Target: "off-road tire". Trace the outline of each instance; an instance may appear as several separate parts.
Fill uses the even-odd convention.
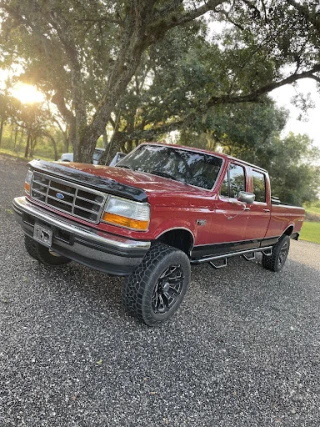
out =
[[[140,264],[126,280],[123,293],[123,302],[127,312],[149,326],[153,326],[161,323],[169,319],[178,309],[185,295],[190,281],[191,271],[190,263],[186,254],[180,250],[174,248],[162,243],[156,242],[149,250]]]
[[[273,248],[272,253],[270,256],[263,254],[262,259],[262,263],[263,267],[271,271],[275,272],[279,272],[283,267],[286,261],[289,252],[290,244],[290,237],[287,235],[283,235],[276,244]]]
[[[57,254],[53,254],[48,248],[42,245],[31,238],[25,234],[25,247],[29,255],[43,264],[47,266],[57,266],[66,264],[72,261],[68,258],[64,257]]]

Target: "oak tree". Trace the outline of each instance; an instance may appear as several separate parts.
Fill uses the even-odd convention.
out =
[[[109,152],[110,156],[119,148],[121,141],[116,132],[125,130],[127,142],[188,125],[211,109],[221,105],[257,102],[273,89],[308,77],[319,81],[320,74],[319,43],[320,37],[319,2],[287,0],[209,0],[203,1],[191,0],[93,0],[89,2],[82,0],[71,0],[67,2],[60,0],[0,0],[1,29],[0,35],[2,52],[6,54],[6,61],[19,62],[23,68],[23,77],[49,94],[68,125],[76,159],[87,162],[91,157],[98,138],[105,133],[106,126],[111,123],[115,132]],[[135,129],[127,116],[125,128],[119,127],[125,101],[147,61],[145,57],[157,59],[157,48],[162,43],[168,42],[177,28],[190,29],[195,25],[199,25],[199,44],[202,50],[212,54],[211,67],[198,66],[199,85],[190,89],[190,79],[183,80],[179,90],[170,93],[171,88],[164,80],[162,90],[162,106],[166,106],[166,97],[172,95],[168,102],[169,110],[162,109],[164,116],[161,120],[149,120],[149,125]],[[227,24],[226,31],[212,39],[206,38],[207,46],[201,39],[201,25],[214,31],[218,21]],[[146,73],[146,79],[140,89],[147,92],[154,75]],[[137,105],[135,111],[143,111],[143,107]],[[173,74],[175,67],[168,67]]]

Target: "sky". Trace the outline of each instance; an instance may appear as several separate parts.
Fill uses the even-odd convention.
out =
[[[290,111],[290,116],[284,131],[284,135],[288,134],[290,131],[296,134],[307,134],[313,141],[314,145],[320,149],[320,93],[317,89],[315,80],[310,79],[303,79],[298,82],[296,88],[291,85],[287,85],[273,91],[270,95],[276,102],[278,106],[284,107]],[[301,110],[293,105],[290,101],[299,92],[305,95],[310,94],[310,98],[314,104],[314,108],[308,109],[307,113],[303,115],[303,120],[298,120],[299,115],[301,114]]]

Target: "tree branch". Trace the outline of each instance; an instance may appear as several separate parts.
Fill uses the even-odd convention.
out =
[[[118,135],[119,140],[123,143],[133,140],[152,140],[158,135],[159,135],[190,126],[195,119],[205,111],[215,106],[219,105],[243,103],[257,102],[261,96],[265,95],[275,89],[294,82],[304,78],[312,78],[320,83],[320,78],[313,74],[320,71],[320,64],[316,64],[311,70],[298,74],[294,74],[280,81],[271,83],[262,87],[256,91],[246,95],[213,97],[204,105],[199,106],[198,104],[194,104],[193,112],[184,117],[173,122],[147,129],[137,129],[132,132],[119,132]]]
[[[202,16],[209,11],[215,11],[216,7],[226,2],[226,0],[208,0],[205,4],[199,7],[192,10],[187,10],[183,13],[181,13],[180,6],[180,2],[176,2],[179,6],[172,12],[164,18],[162,17],[151,23],[147,27],[147,32],[148,36],[152,38],[152,35],[156,34],[159,35],[164,35],[169,29],[186,24]]]
[[[120,143],[123,143],[134,140],[152,140],[158,135],[172,131],[182,128],[185,124],[185,120],[179,120],[167,124],[144,130],[136,130],[132,132],[119,132],[119,137]]]
[[[264,95],[278,88],[288,84],[291,84],[299,80],[306,78],[313,78],[314,72],[320,72],[320,64],[317,64],[308,71],[303,72],[299,74],[294,74],[284,79],[277,82],[272,82],[247,95],[232,96],[212,97],[207,104],[208,109],[209,108],[216,105],[223,104],[235,103],[256,102],[260,96]]]
[[[320,77],[314,75],[310,75],[312,76],[308,76],[317,82],[320,83]]]
[[[293,7],[311,23],[312,23],[319,33],[320,33],[320,20],[319,16],[315,15],[312,14],[306,6],[305,4],[303,5],[299,4],[297,1],[293,0],[287,0],[285,1]]]
[[[74,124],[75,120],[75,118],[71,111],[66,106],[64,98],[61,92],[62,91],[56,91],[51,100],[57,107],[61,114],[63,116],[67,123],[72,124]]]

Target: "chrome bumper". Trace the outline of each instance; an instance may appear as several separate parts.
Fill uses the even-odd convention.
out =
[[[151,245],[151,241],[140,241],[132,240],[87,227],[70,220],[61,217],[29,202],[25,197],[14,198],[13,207],[16,219],[18,221],[26,235],[33,237],[34,223],[40,223],[50,227],[53,232],[53,240],[51,249],[56,252],[80,263],[101,271],[114,275],[129,275],[140,263]]]

